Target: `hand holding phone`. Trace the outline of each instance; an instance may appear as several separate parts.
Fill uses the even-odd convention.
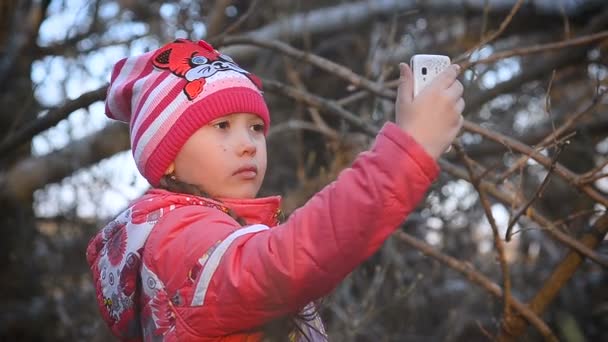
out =
[[[449,56],[417,55],[411,59],[412,67],[404,63],[400,63],[400,81],[396,103],[396,124],[413,138],[436,160],[447,150],[457,135],[463,123],[462,113],[464,108],[463,91],[463,86],[457,79],[460,69],[458,65],[450,65]]]
[[[420,54],[416,54],[410,60],[410,67],[413,73],[414,87],[414,97],[427,86],[431,81],[451,64],[451,59],[447,56],[442,55]]]

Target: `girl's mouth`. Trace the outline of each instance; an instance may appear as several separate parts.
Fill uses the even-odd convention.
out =
[[[254,165],[248,165],[240,168],[236,170],[232,175],[241,177],[245,179],[252,179],[256,177],[257,175],[257,167]]]

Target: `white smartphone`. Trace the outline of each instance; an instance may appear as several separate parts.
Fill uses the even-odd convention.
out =
[[[410,67],[413,73],[414,85],[414,97],[435,78],[441,72],[451,65],[451,61],[449,57],[444,55],[416,54],[410,58]]]

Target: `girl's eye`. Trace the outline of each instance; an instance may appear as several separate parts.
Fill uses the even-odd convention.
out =
[[[264,128],[265,128],[264,124],[256,124],[252,126],[252,129],[257,132],[264,132]]]
[[[214,127],[221,129],[225,129],[229,128],[229,122],[227,121],[224,121],[214,124]]]

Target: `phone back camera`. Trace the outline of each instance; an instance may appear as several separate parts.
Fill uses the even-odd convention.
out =
[[[427,75],[427,69],[428,68],[424,67],[420,70],[422,71],[422,75]]]

